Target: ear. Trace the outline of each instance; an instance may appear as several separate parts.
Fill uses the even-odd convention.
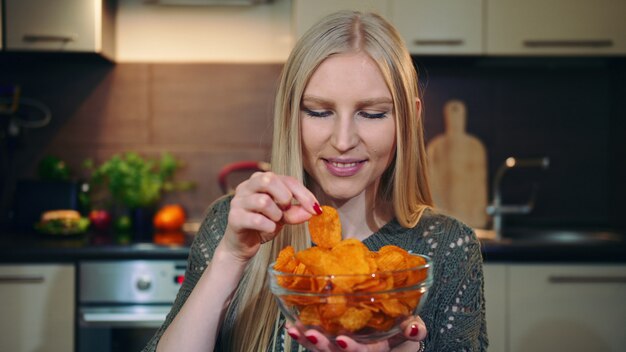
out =
[[[422,103],[419,97],[417,97],[415,98],[416,110],[417,116],[420,116],[421,118]]]

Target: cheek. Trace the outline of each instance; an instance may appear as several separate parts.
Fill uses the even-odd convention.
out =
[[[303,154],[303,160],[305,168],[308,168],[313,161],[313,158],[319,153],[321,142],[321,135],[319,132],[319,126],[316,126],[305,119],[301,122],[301,146]]]
[[[390,125],[379,128],[377,132],[373,135],[371,140],[375,142],[372,145],[373,152],[377,158],[386,159],[391,159],[395,153],[396,146],[395,125],[391,124]]]

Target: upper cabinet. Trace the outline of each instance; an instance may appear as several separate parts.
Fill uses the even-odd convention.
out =
[[[4,49],[3,48],[3,43],[1,39],[3,36],[3,18],[4,20],[3,11],[3,2],[4,1],[0,0],[0,50]]]
[[[626,1],[608,0],[527,0],[523,1],[513,0],[486,0],[486,53],[496,55],[609,55],[626,53],[626,22],[623,18],[626,13]]]
[[[293,5],[295,36],[298,37],[316,21],[326,14],[342,9],[373,10],[387,17],[398,29],[412,54],[457,55],[515,55],[519,56],[530,55],[546,56],[555,55],[626,55],[626,22],[621,19],[626,12],[626,0],[525,0],[390,0],[386,1],[362,0],[326,0],[318,1],[294,0]]]
[[[33,51],[93,52],[101,54],[110,58],[114,57],[114,10],[112,1],[104,0],[62,0],[50,1],[28,0],[5,0],[5,50]]]
[[[306,0],[292,0],[293,12],[293,22],[295,37],[298,38],[315,23],[323,17],[337,11],[350,9],[354,10],[376,12],[388,18],[388,5],[387,1],[366,0],[318,0],[314,1]]]
[[[481,54],[483,50],[482,38],[483,26],[482,12],[483,0],[391,0],[390,5],[390,18],[403,37],[410,52],[417,54]]]

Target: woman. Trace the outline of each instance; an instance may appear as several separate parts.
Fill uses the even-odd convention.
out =
[[[482,261],[478,243],[472,230],[455,220],[430,210],[431,198],[426,177],[426,160],[416,73],[411,59],[396,30],[380,16],[355,12],[339,12],[326,18],[309,30],[295,46],[284,68],[276,100],[271,172],[257,173],[237,187],[234,195],[215,201],[192,246],[185,280],[170,314],[145,351],[235,351],[296,350],[302,347],[318,351],[451,351],[455,350],[484,351],[487,345],[482,284]],[[303,333],[285,323],[266,284],[266,269],[282,248],[291,244],[297,251],[311,246],[305,222],[320,211],[320,204],[333,205],[340,213],[343,238],[357,237],[373,251],[387,244],[394,244],[413,252],[431,255],[434,263],[434,283],[420,317],[414,317],[403,333],[387,341],[362,346],[344,335],[331,342],[312,329]]]

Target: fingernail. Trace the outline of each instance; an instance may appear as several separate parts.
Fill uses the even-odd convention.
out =
[[[336,340],[337,345],[341,348],[344,349],[348,348],[347,347],[347,343],[343,340]]]
[[[415,324],[413,324],[411,325],[410,336],[414,337],[417,336],[419,331],[417,325]]]
[[[322,210],[319,204],[317,203],[315,203],[313,207],[315,212],[316,212],[317,215],[321,215],[322,214]]]
[[[298,340],[299,336],[296,334],[292,332],[288,332],[289,336],[294,340]]]
[[[281,207],[279,208],[283,211],[286,211],[290,209],[291,207],[291,203],[288,204],[279,206]]]
[[[317,344],[318,340],[314,335],[310,335],[305,337],[313,344]]]

